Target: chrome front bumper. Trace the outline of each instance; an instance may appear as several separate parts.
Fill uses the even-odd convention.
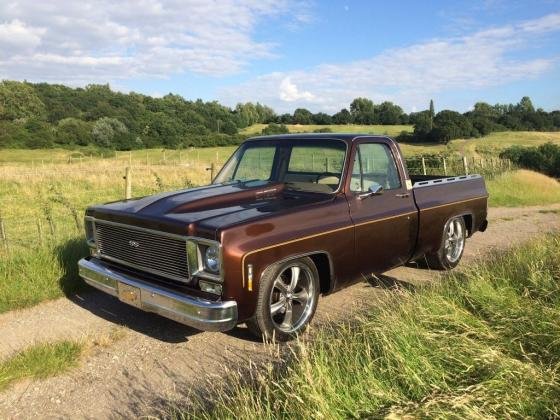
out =
[[[153,312],[194,328],[207,331],[225,331],[234,328],[237,323],[237,303],[233,301],[212,301],[180,294],[176,292],[162,287],[149,284],[143,281],[108,267],[99,260],[94,258],[84,258],[79,261],[79,275],[90,285],[104,292],[117,297],[123,302],[149,312]]]

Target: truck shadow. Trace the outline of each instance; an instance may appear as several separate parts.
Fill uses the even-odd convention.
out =
[[[415,269],[433,271],[434,269],[430,267],[426,259],[422,258],[415,261],[410,261],[405,264],[405,267],[409,268],[413,268]]]
[[[59,280],[59,286],[68,299],[78,306],[107,321],[115,324],[124,326],[140,333],[161,341],[172,343],[177,343],[187,341],[189,337],[199,333],[200,331],[160,316],[145,312],[121,302],[116,298],[99,291],[89,286],[79,277],[77,264],[80,258],[87,256],[89,252],[84,240],[71,239],[56,247],[55,254],[62,269],[63,273]]]
[[[412,292],[416,290],[416,287],[412,283],[400,280],[395,277],[383,274],[379,274],[375,275],[370,275],[366,280],[369,285],[373,287],[392,290],[397,289],[403,289],[407,291]]]

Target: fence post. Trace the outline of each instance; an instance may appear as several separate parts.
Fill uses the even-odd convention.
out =
[[[55,227],[54,222],[51,216],[49,215],[47,218],[48,224],[49,222],[49,227],[51,235],[52,236],[56,235],[55,234]]]
[[[463,163],[463,167],[465,175],[468,175],[469,171],[468,173],[468,168],[467,159],[464,155],[462,158]]]
[[[6,251],[7,253],[8,251],[8,243],[5,229],[4,220],[1,214],[0,215],[0,239],[2,239],[3,245]]]
[[[43,237],[41,220],[39,219],[37,219],[37,229],[38,233],[39,245],[42,246],[43,244]]]
[[[423,175],[426,175],[427,174],[426,170],[425,159],[423,156],[421,159],[422,165]]]
[[[512,165],[511,159],[510,161],[509,159],[507,160],[508,166],[508,170],[511,171]]]
[[[443,167],[444,175],[447,176],[447,169],[446,160],[444,156],[442,159],[443,163]]]
[[[485,166],[484,162],[484,158],[481,158],[480,161],[480,167],[483,171],[484,170],[484,166]]]
[[[325,160],[325,172],[328,173],[329,171],[329,166],[328,157],[326,157]]]
[[[131,169],[130,167],[126,167],[125,172],[125,178],[124,176],[125,182],[125,198],[128,199],[132,198],[132,182]]]
[[[214,178],[215,166],[216,165],[212,162],[209,168],[206,168],[207,171],[210,171],[210,182],[212,182]]]

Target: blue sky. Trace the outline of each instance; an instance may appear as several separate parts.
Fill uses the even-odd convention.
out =
[[[432,97],[438,109],[468,110],[476,101],[510,103],[528,94],[537,105],[549,110],[560,108],[560,0],[515,1],[398,1],[222,0],[218,1],[186,0],[65,1],[49,2],[20,0],[0,3],[0,78],[7,79],[54,82],[77,86],[93,83],[109,83],[115,89],[157,95],[176,93],[190,99],[217,100],[231,106],[242,101],[260,101],[280,112],[292,112],[297,106],[331,113],[348,106],[353,97],[366,96],[377,102],[388,100],[398,103],[407,111],[424,109]]]

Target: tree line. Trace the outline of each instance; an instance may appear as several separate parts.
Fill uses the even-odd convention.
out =
[[[237,130],[256,123],[267,122],[276,116],[272,108],[256,103],[238,104],[233,110],[214,101],[206,102],[201,100],[189,101],[178,95],[169,94],[160,98],[134,93],[113,92],[108,85],[89,85],[84,88],[72,88],[62,85],[8,81],[2,81],[0,85],[0,147],[42,148],[57,147],[88,146],[121,150],[158,147],[176,148],[196,146],[218,146],[239,143],[242,139]]]
[[[270,124],[263,130],[264,134],[286,132],[286,124],[316,125],[375,124],[387,125],[408,124],[415,126],[413,133],[402,133],[397,140],[412,142],[447,142],[454,138],[480,137],[493,131],[516,130],[530,130],[549,131],[560,129],[560,111],[547,112],[534,108],[530,98],[524,96],[518,104],[494,105],[478,102],[471,111],[462,114],[446,109],[435,114],[433,100],[427,110],[406,114],[400,106],[388,101],[377,104],[367,98],[355,98],[349,106],[331,115],[323,112],[314,113],[304,108],[297,108],[293,113],[277,114],[269,107],[258,103],[240,103],[234,108],[224,106],[215,101],[205,102],[201,100],[189,101],[178,95],[170,94],[158,98],[136,93],[113,92],[108,85],[89,85],[83,88],[73,88],[56,84],[3,81],[0,85],[0,148],[38,148],[86,146],[124,150],[159,147],[171,148],[217,146],[240,143],[244,138],[238,131],[256,123]]]
[[[451,110],[445,110],[435,113],[432,100],[428,110],[410,114],[409,123],[414,125],[414,133],[404,133],[399,137],[399,141],[418,142],[429,142],[446,143],[453,139],[460,138],[477,138],[496,131],[555,131],[560,129],[560,111],[547,112],[540,108],[536,110],[529,97],[523,97],[518,104],[501,104],[491,105],[480,101],[474,105],[473,109],[462,114]]]

